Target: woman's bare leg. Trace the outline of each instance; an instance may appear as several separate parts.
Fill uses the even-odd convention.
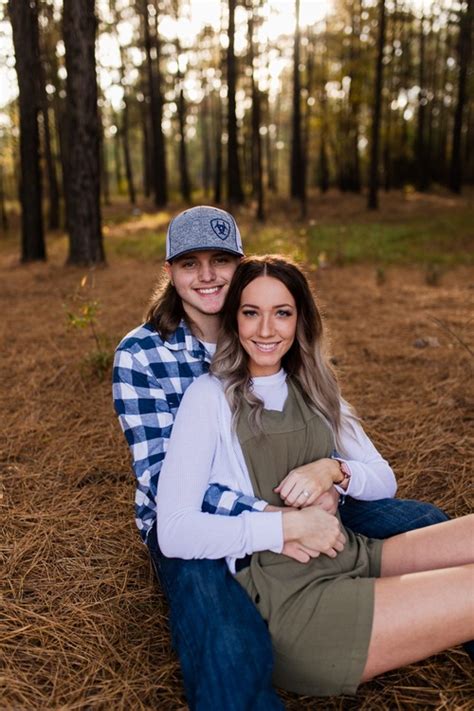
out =
[[[469,515],[421,529],[410,531],[386,540],[383,546],[381,572],[381,577],[402,575],[408,573],[445,568],[463,565],[474,562],[474,515]]]
[[[428,657],[433,654],[474,638],[474,564],[446,569],[428,571],[378,579],[375,583],[375,604],[373,625],[368,657],[362,680],[366,681],[385,672]]]

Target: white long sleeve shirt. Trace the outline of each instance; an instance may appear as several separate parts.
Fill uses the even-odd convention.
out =
[[[158,541],[163,552],[167,557],[194,558],[227,558],[230,569],[234,570],[234,559],[263,550],[281,551],[283,547],[283,528],[281,512],[247,512],[231,517],[205,513],[201,511],[203,496],[210,483],[217,482],[248,495],[254,494],[240,444],[231,426],[231,413],[219,381],[210,375],[204,375],[197,379],[186,391],[176,417],[167,453],[159,479],[157,498],[157,519]],[[343,419],[338,448],[352,473],[346,494],[366,500],[393,497],[396,490],[396,481],[391,467],[381,456],[347,407],[343,404],[342,411]],[[288,392],[285,372],[281,370],[276,375],[253,379],[253,390],[262,400],[266,409],[282,411]]]

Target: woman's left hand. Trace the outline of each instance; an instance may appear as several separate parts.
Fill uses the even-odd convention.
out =
[[[292,470],[274,490],[280,496],[287,506],[291,506],[301,508],[314,504],[321,495],[327,492],[333,487],[334,483],[341,480],[341,471],[338,461],[330,458],[324,458]]]

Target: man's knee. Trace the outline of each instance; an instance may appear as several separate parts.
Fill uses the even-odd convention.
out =
[[[450,519],[445,513],[432,504],[415,500],[401,499],[385,499],[373,501],[359,501],[348,498],[341,510],[341,517],[344,525],[356,532],[373,538],[388,538],[397,534],[442,522]]]
[[[450,517],[442,510],[433,504],[425,502],[420,502],[416,501],[412,502],[418,505],[418,510],[420,521],[423,524],[417,527],[427,526],[447,521]]]

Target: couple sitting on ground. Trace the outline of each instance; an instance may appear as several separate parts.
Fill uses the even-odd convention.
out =
[[[324,350],[322,320],[304,274],[294,265],[278,256],[244,259],[239,232],[232,216],[214,207],[195,207],[180,214],[169,225],[166,252],[167,283],[155,293],[144,324],[126,336],[117,349],[114,372],[114,403],[132,453],[137,482],[137,522],[170,605],[172,638],[180,659],[190,709],[282,709],[272,684],[304,694],[325,695],[355,692],[360,682],[472,638],[472,517],[451,520],[430,504],[393,499],[396,487],[393,471],[366,436],[357,417],[343,399]]]

